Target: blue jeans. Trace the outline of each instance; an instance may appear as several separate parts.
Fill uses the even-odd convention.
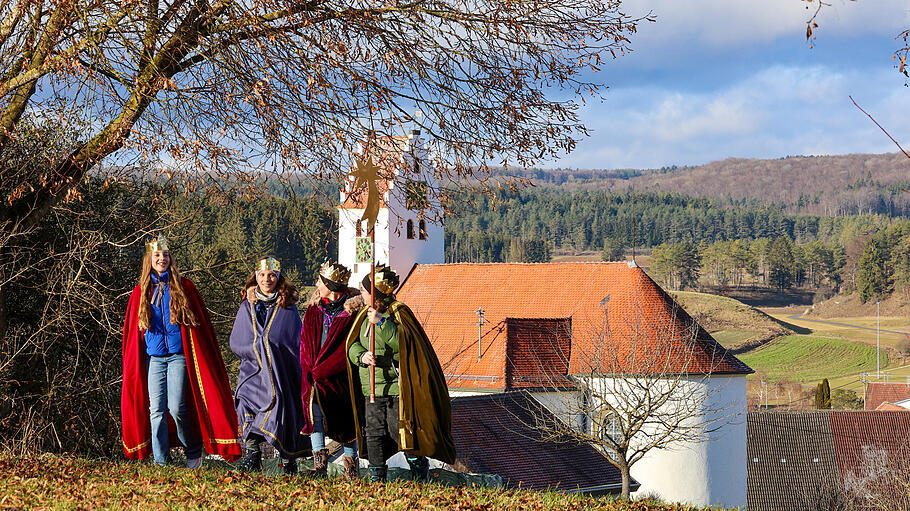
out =
[[[185,447],[185,452],[188,459],[201,457],[202,443],[195,419],[190,417],[186,404],[186,397],[188,382],[188,376],[185,356],[181,353],[165,356],[148,358],[148,388],[153,457],[156,464],[162,465],[167,462],[169,449],[168,423],[165,415],[168,411],[175,422],[178,438]]]
[[[313,416],[314,430],[310,437],[313,453],[325,448],[325,438],[323,416],[319,403],[314,400],[313,407]],[[356,457],[355,450],[355,442],[343,443],[343,455],[352,457]]]

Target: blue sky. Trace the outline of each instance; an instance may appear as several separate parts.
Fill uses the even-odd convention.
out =
[[[541,167],[600,168],[651,168],[669,165],[695,165],[730,157],[773,158],[790,155],[896,152],[896,146],[850,102],[849,94],[899,140],[910,146],[910,90],[890,57],[903,43],[895,37],[910,24],[910,0],[831,0],[818,19],[817,39],[811,45],[805,41],[805,21],[810,14],[801,0],[625,0],[622,7],[630,14],[653,12],[658,21],[642,25],[632,40],[633,52],[608,63],[597,77],[608,85],[604,102],[587,103],[579,114],[592,132],[571,154],[556,161],[541,163]]]

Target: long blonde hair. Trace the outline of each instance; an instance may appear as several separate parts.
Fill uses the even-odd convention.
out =
[[[195,316],[189,306],[187,298],[182,285],[182,279],[171,253],[169,270],[170,274],[169,284],[170,294],[170,320],[172,324],[179,324],[192,327],[198,326]],[[151,277],[152,269],[150,252],[146,252],[143,258],[139,283],[141,291],[138,315],[138,325],[140,330],[148,330],[152,315],[152,307],[150,302],[152,283]]]

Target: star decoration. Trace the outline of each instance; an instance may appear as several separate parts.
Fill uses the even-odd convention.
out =
[[[372,232],[378,217],[380,202],[377,182],[380,178],[379,173],[379,168],[373,163],[371,155],[364,160],[360,159],[357,160],[357,169],[349,174],[354,180],[349,198],[361,192],[365,185],[367,188],[368,194],[364,213],[360,220],[367,220],[368,224],[368,232]]]

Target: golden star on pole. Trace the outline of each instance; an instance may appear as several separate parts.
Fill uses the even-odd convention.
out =
[[[354,180],[349,198],[359,193],[366,185],[368,193],[365,210],[360,220],[367,220],[368,224],[368,231],[372,231],[377,220],[380,206],[380,200],[377,182],[380,178],[379,173],[379,169],[373,162],[371,156],[367,156],[366,160],[360,159],[356,160],[357,169],[349,174]]]

